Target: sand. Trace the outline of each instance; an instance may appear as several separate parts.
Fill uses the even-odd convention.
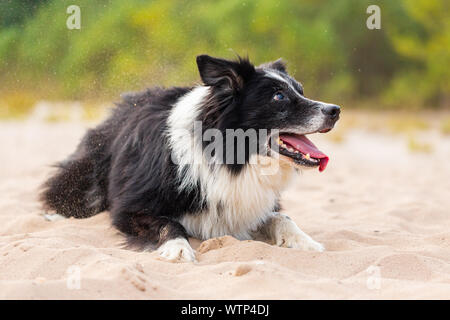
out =
[[[258,241],[239,241],[229,236],[206,241],[190,240],[197,252],[198,263],[172,263],[160,260],[155,252],[138,252],[122,249],[123,237],[111,227],[108,212],[83,220],[70,219],[51,221],[45,219],[37,199],[37,188],[51,172],[50,164],[72,152],[88,125],[74,122],[54,123],[29,121],[0,123],[1,164],[0,169],[0,299],[293,299],[450,299],[450,164],[450,139],[434,131],[425,133],[428,142],[432,143],[433,151],[426,154],[409,152],[405,137],[355,130],[348,131],[343,142],[337,144],[323,135],[311,138],[331,159],[328,167],[322,174],[315,170],[304,172],[282,196],[284,211],[306,232],[326,246],[326,252],[315,253],[276,247]]]

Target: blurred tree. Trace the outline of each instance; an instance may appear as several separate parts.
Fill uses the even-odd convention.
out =
[[[178,85],[198,81],[194,57],[201,53],[232,58],[237,54],[249,55],[252,61],[259,63],[283,57],[288,63],[288,70],[305,84],[306,95],[343,104],[347,101],[382,98],[383,103],[393,106],[409,107],[415,105],[441,104],[449,98],[449,40],[450,36],[448,0],[429,0],[399,1],[380,0],[382,25],[380,30],[368,30],[366,26],[366,8],[374,1],[368,0],[220,0],[212,1],[190,0],[126,0],[76,0],[81,9],[81,30],[66,29],[66,8],[74,2],[67,0],[35,1],[31,0],[0,1],[0,80],[9,87],[17,87],[23,90],[41,90],[41,95],[56,98],[117,97],[119,92],[140,89],[152,85]]]
[[[36,0],[2,0],[0,3],[0,28],[9,27],[7,26],[22,24],[24,20],[31,17],[38,8],[40,6],[44,5],[49,0],[34,1]]]
[[[401,103],[419,107],[425,104],[435,107],[441,105],[450,105],[450,1],[403,0],[405,12],[409,19],[402,19],[390,25],[390,35],[393,46],[400,56],[410,61],[409,68],[404,68],[393,81],[391,89],[386,91],[386,100],[392,104]]]

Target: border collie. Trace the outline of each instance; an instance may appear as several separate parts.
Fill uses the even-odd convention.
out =
[[[302,85],[287,74],[284,62],[279,60],[256,67],[243,57],[232,61],[201,55],[196,58],[202,84],[191,87],[153,88],[143,92],[124,96],[109,118],[95,128],[88,131],[73,154],[57,165],[57,170],[44,185],[41,199],[45,208],[67,217],[86,218],[108,209],[115,227],[127,236],[128,245],[144,249],[157,249],[162,257],[170,261],[195,261],[195,253],[188,241],[189,236],[201,239],[230,235],[239,239],[259,239],[279,246],[323,252],[324,247],[299,229],[289,217],[279,213],[280,192],[301,168],[317,168],[323,172],[329,159],[305,135],[330,131],[339,118],[340,110],[338,106],[308,99],[304,95]],[[248,134],[253,131],[267,134]]]

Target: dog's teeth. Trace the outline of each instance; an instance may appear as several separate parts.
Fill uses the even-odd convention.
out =
[[[309,160],[310,159],[310,155],[308,152],[305,156],[305,158]]]
[[[289,147],[288,150],[288,151],[293,152],[294,152],[294,149]]]
[[[298,154],[300,152],[297,150],[293,151]]]

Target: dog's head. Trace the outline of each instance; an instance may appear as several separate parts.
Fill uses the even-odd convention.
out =
[[[197,62],[201,78],[204,84],[212,88],[211,100],[204,113],[203,120],[207,126],[216,128],[220,130],[229,129],[258,130],[265,129],[269,131],[269,139],[257,142],[269,148],[269,155],[278,155],[295,166],[310,167],[319,167],[320,172],[324,170],[328,161],[328,157],[316,148],[306,135],[319,132],[323,133],[331,130],[339,118],[340,110],[339,106],[309,99],[304,96],[302,85],[288,74],[284,62],[280,60],[255,67],[246,59],[239,58],[236,62],[215,58],[205,55],[197,56]]]

